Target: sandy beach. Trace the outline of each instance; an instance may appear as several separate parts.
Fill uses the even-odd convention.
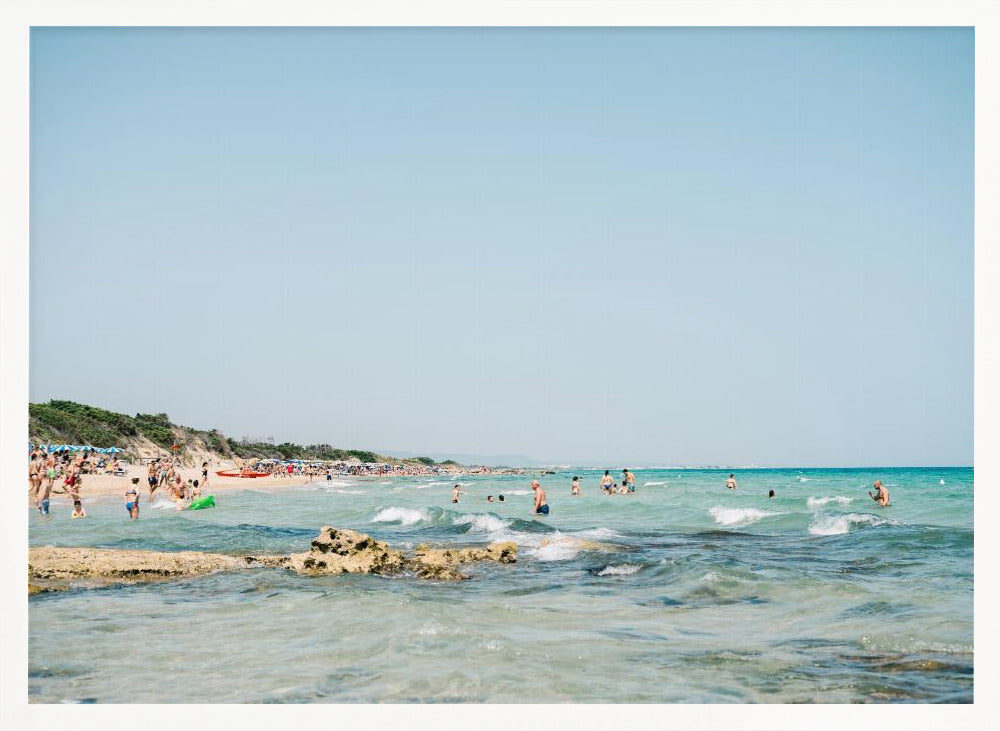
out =
[[[89,498],[112,496],[123,496],[125,491],[131,484],[131,478],[136,477],[140,478],[141,498],[148,498],[147,465],[126,465],[126,475],[98,474],[88,474],[83,476],[81,484],[81,496],[85,507]],[[222,477],[215,474],[213,469],[225,469],[216,467],[210,470],[208,485],[201,490],[203,495],[239,489],[267,487],[287,487],[300,486],[314,479],[304,475],[281,477],[276,476],[259,478]],[[177,470],[185,482],[189,479],[201,479],[201,469],[197,467],[182,467]],[[57,477],[53,488],[52,501],[65,500],[70,505],[68,492],[60,494],[57,490],[62,489],[62,477]],[[34,506],[35,500],[33,491],[28,490],[28,503]],[[155,494],[162,494],[159,488]]]

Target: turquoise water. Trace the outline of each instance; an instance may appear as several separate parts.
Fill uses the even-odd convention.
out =
[[[177,581],[39,595],[29,600],[29,699],[34,702],[782,702],[971,702],[973,698],[973,469],[808,470],[738,471],[739,490],[725,490],[723,470],[637,470],[638,490],[633,496],[603,496],[598,487],[600,471],[583,471],[583,496],[570,497],[570,473],[541,477],[553,511],[542,520],[532,517],[529,477],[465,478],[462,503],[450,504],[450,483],[426,478],[383,478],[220,493],[216,509],[180,513],[143,504],[141,520],[129,521],[118,499],[88,502],[89,519],[71,521],[61,503],[48,518],[31,513],[30,544],[248,553],[305,551],[321,525],[355,528],[402,547],[421,543],[465,545],[513,539],[521,546],[517,564],[471,566],[472,581],[450,583],[372,576],[302,577],[281,569],[256,569]],[[891,490],[892,507],[879,509],[865,494],[877,478]],[[484,497],[503,492],[507,502],[487,504]]]

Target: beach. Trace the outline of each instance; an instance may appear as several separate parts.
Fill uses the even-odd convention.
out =
[[[452,480],[428,477],[219,480],[215,509],[181,512],[157,495],[138,520],[129,520],[119,494],[128,478],[97,477],[83,490],[89,518],[71,521],[68,506],[54,502],[49,517],[29,509],[31,547],[97,547],[116,551],[201,552],[215,556],[284,555],[308,551],[322,525],[358,531],[413,557],[420,546],[459,550],[510,541],[518,548],[514,562],[483,561],[462,565],[463,581],[427,579],[410,573],[306,575],[275,566],[227,568],[225,558],[201,575],[41,593],[30,598],[29,693],[30,702],[639,702],[971,702],[973,674],[972,469],[749,470],[737,472],[738,490],[726,490],[727,470],[638,470],[635,494],[607,496],[599,490],[600,469],[539,476],[553,511],[547,516],[532,516],[529,476],[463,477],[461,503],[450,503]],[[892,493],[892,507],[879,509],[865,493],[880,478]],[[582,475],[581,496],[569,495],[572,474]]]

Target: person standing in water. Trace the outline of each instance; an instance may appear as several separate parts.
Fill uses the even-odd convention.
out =
[[[736,481],[733,474],[731,473],[728,478],[726,482],[726,487],[729,489],[736,490],[737,486]]]
[[[607,493],[611,488],[614,482],[610,475],[609,470],[605,470],[604,476],[601,478],[600,485],[603,490]]]
[[[870,491],[868,491],[869,496],[881,507],[887,507],[890,505],[889,500],[889,492],[886,487],[882,484],[880,480],[876,480],[874,484],[875,494]]]
[[[580,496],[580,490],[579,477],[575,475],[572,480],[571,493],[572,496]]]
[[[460,484],[455,484],[453,489],[451,503],[459,503],[459,497],[461,493]]]
[[[634,474],[630,472],[626,467],[623,471],[623,486],[626,486],[628,492],[635,492],[635,479]]]
[[[547,515],[549,512],[549,507],[547,504],[546,493],[541,487],[539,481],[533,480],[531,483],[531,488],[534,492],[534,513]]]
[[[131,519],[138,519],[139,515],[139,496],[137,486],[140,478],[136,477],[131,480],[131,485],[124,495],[126,509],[129,514]]]

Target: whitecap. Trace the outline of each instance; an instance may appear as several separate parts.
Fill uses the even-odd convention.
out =
[[[940,485],[944,485],[946,484],[944,479],[940,479],[939,483]]]
[[[808,530],[810,534],[821,536],[839,535],[848,533],[854,525],[868,525],[872,526],[895,525],[894,521],[871,514],[850,513],[841,515],[817,515]]]
[[[664,486],[668,484],[666,481],[649,481],[645,482],[643,486]]]
[[[561,540],[553,540],[530,551],[529,554],[537,560],[547,562],[569,560],[577,556],[579,552],[580,548],[572,543]]]
[[[371,522],[378,522],[391,523],[396,522],[404,526],[416,525],[417,523],[430,521],[431,517],[427,511],[407,508],[394,507],[390,507],[382,510],[374,516]]]
[[[148,508],[164,510],[168,509],[173,510],[177,510],[177,504],[173,500],[166,498],[158,498],[156,501],[148,504]]]
[[[598,539],[622,539],[622,535],[610,529],[603,527],[598,528],[573,531],[572,535],[579,538]]]
[[[754,508],[726,508],[722,506],[715,506],[708,511],[717,524],[727,526],[737,526],[748,525],[764,518],[782,514],[782,513],[767,511]]]
[[[811,478],[801,477],[797,477],[797,480],[800,482],[807,482],[811,480]]]
[[[512,490],[510,491],[503,491],[502,494],[507,495],[528,495],[532,494],[532,490]]]
[[[599,576],[625,576],[634,574],[641,569],[641,565],[626,564],[622,565],[608,565],[595,575]]]
[[[848,504],[854,500],[854,498],[845,496],[828,496],[824,497],[809,497],[807,500],[807,506],[811,509],[817,508],[833,502],[843,506]]]
[[[452,522],[456,525],[470,525],[469,532],[474,532],[497,533],[511,526],[511,521],[502,519],[490,514],[463,514],[454,517]]]

